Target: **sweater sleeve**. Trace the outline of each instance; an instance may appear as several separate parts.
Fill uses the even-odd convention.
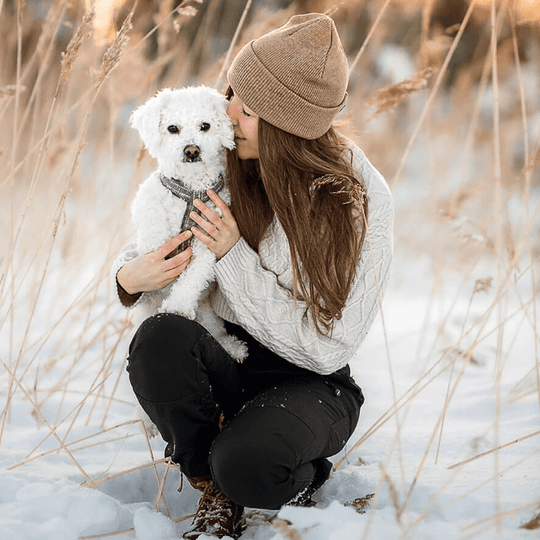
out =
[[[310,317],[306,312],[306,305],[302,300],[294,299],[291,290],[282,284],[277,273],[263,266],[259,255],[242,239],[218,262],[216,274],[220,290],[238,322],[260,342],[292,363],[320,374],[330,374],[347,364],[365,337],[378,311],[388,281],[393,252],[392,245],[393,202],[384,180],[385,191],[371,190],[368,229],[359,260],[356,274],[342,317],[336,321],[332,333],[328,336],[319,335]]]
[[[122,288],[118,282],[117,275],[120,269],[128,262],[138,256],[137,246],[136,243],[130,243],[124,247],[119,255],[113,263],[111,270],[111,278],[113,281],[113,288],[116,290],[118,299],[123,306],[130,309],[139,304],[144,296],[144,293],[140,293],[133,295],[131,295]]]

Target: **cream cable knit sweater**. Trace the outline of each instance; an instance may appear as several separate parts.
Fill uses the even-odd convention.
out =
[[[261,343],[292,363],[323,375],[332,373],[348,364],[364,339],[377,313],[388,282],[393,252],[393,237],[392,232],[394,212],[393,201],[387,184],[359,147],[351,143],[355,175],[364,179],[369,197],[368,229],[347,303],[330,337],[321,336],[317,332],[309,316],[305,315],[305,304],[298,299],[295,304],[292,293],[292,270],[288,241],[276,218],[261,241],[258,255],[243,238],[216,264],[217,287],[212,297],[212,306],[220,317],[242,326]],[[112,273],[113,278],[124,264],[138,255],[134,244],[127,245],[113,264]],[[132,306],[123,303],[127,307],[133,307],[144,301],[144,295]]]

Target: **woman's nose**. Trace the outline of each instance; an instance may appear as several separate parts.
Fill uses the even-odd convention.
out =
[[[236,126],[237,124],[238,126],[238,118],[236,113],[236,109],[237,109],[231,102],[226,109],[227,114],[231,120],[232,124]]]
[[[231,104],[230,103],[227,107],[226,112],[229,117],[234,124],[234,117]]]

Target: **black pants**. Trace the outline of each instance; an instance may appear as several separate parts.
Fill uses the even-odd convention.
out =
[[[147,319],[137,331],[130,345],[128,368],[131,383],[137,398],[168,444],[166,452],[188,477],[212,474],[215,484],[232,500],[239,505],[276,510],[313,482],[317,468],[328,464],[326,458],[340,452],[356,426],[363,399],[362,392],[350,376],[348,366],[329,376],[322,376],[289,363],[259,343],[239,326],[227,323],[228,332],[237,336],[248,344],[249,356],[242,364],[237,363],[200,324],[173,314],[162,314]],[[226,418],[222,429],[218,426],[221,414]]]

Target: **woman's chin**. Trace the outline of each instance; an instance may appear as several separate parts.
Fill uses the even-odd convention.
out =
[[[244,150],[240,149],[237,145],[237,155],[240,160],[243,160],[258,159],[259,155],[254,155],[254,153],[249,151]]]

